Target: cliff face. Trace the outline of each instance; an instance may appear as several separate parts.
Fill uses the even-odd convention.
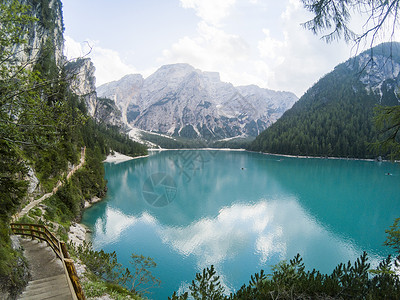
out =
[[[140,94],[140,90],[143,85],[144,79],[140,74],[135,74],[131,75],[127,75],[118,81],[111,82],[98,88],[99,96],[113,100],[116,105],[120,108],[122,121],[126,124],[130,123],[137,116],[136,113],[137,104],[140,100],[139,96]],[[102,88],[106,86],[108,88]]]
[[[64,29],[62,11],[62,4],[60,0],[21,0],[21,3],[31,7],[29,14],[39,20],[31,24],[25,37],[28,43],[20,47],[16,47],[13,49],[21,61],[31,62],[33,64],[40,60],[40,57],[44,55],[51,55],[57,66],[62,66],[65,62],[65,58],[63,53],[64,43],[63,33]]]
[[[94,116],[96,110],[97,100],[96,86],[95,85],[96,79],[94,75],[96,69],[90,59],[86,58],[87,59],[78,59],[67,63],[65,68],[68,75],[71,78],[70,83],[70,87],[73,93],[84,98],[88,111],[89,115]]]
[[[294,94],[287,92],[278,92],[253,86],[236,87],[229,83],[221,81],[218,73],[212,72],[203,72],[187,64],[164,65],[145,80],[140,74],[126,76],[120,80],[100,86],[97,91],[100,96],[110,98],[121,109],[123,122],[139,129],[188,138],[203,138],[209,140],[242,136],[255,136],[279,118],[298,99]]]
[[[67,63],[65,68],[70,84],[70,88],[73,93],[83,98],[85,102],[89,115],[96,119],[97,121],[112,125],[120,126],[123,130],[126,126],[123,121],[121,112],[113,101],[103,98],[98,98],[97,96],[95,83],[96,81],[95,74],[95,67],[89,58],[84,59],[80,58]]]
[[[381,105],[399,105],[400,101],[399,95],[400,89],[400,43],[393,43],[391,44],[382,44],[374,48],[370,51],[366,51],[355,58],[347,62],[347,67],[353,71],[360,72],[359,80],[365,87],[365,89],[371,93],[376,94],[379,98],[377,102]]]
[[[24,44],[15,45],[12,50],[16,59],[22,65],[27,64],[27,68],[38,68],[38,65],[50,64],[57,71],[62,68],[65,62],[65,58],[63,54],[64,44],[63,33],[64,29],[63,25],[62,4],[60,0],[20,0],[20,3],[29,7],[28,14],[38,19],[24,28],[25,34],[24,38],[27,42]],[[27,166],[29,171],[25,179],[29,182],[28,195],[34,195],[40,192],[40,184],[33,167]],[[42,65],[40,71],[46,75],[50,73]]]

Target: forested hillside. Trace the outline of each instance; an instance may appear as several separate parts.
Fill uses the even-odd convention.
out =
[[[112,149],[130,155],[142,155],[147,153],[146,148],[142,145],[132,141],[126,136],[120,134],[118,129],[99,124],[88,116],[84,100],[72,93],[69,87],[74,79],[74,74],[68,74],[65,70],[66,61],[62,54],[63,44],[63,32],[61,2],[48,0],[12,1],[0,0],[0,192],[0,295],[15,295],[27,280],[26,263],[20,252],[12,248],[9,232],[11,217],[29,201],[39,198],[42,194],[51,190],[59,180],[65,181],[65,175],[73,166],[78,164],[82,147],[86,146],[86,164],[78,173],[45,204],[45,219],[49,221],[60,221],[66,228],[70,221],[79,218],[85,199],[104,195],[106,185],[102,161]],[[24,221],[31,221],[28,216]],[[29,4],[24,6],[21,2]]]
[[[337,66],[333,71],[321,79],[300,98],[298,102],[275,123],[259,135],[250,147],[251,150],[275,153],[297,155],[372,158],[385,153],[379,153],[370,145],[377,140],[378,132],[374,125],[373,118],[374,114],[373,110],[376,105],[394,105],[399,104],[397,96],[398,92],[396,87],[399,81],[399,73],[398,69],[400,48],[398,43],[392,44],[383,44],[361,54],[355,58]],[[370,59],[373,52],[373,60]]]

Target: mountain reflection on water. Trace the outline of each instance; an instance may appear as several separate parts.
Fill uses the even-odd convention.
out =
[[[236,290],[250,279],[250,275],[263,269],[268,271],[271,265],[300,253],[307,267],[316,268],[324,272],[331,272],[338,263],[356,259],[365,249],[374,262],[385,255],[387,250],[382,246],[385,236],[385,231],[400,214],[399,166],[394,164],[359,161],[287,158],[246,152],[204,151],[168,151],[155,154],[149,157],[117,164],[105,164],[109,190],[106,199],[85,212],[83,222],[93,230],[92,240],[95,248],[110,251],[116,250],[120,261],[127,266],[131,252],[153,257],[157,263],[155,273],[162,280],[162,286],[150,296],[155,299],[166,299],[175,290],[184,290],[199,271],[213,263],[228,292]],[[154,206],[148,195],[160,195],[165,192],[165,206]],[[394,176],[384,176],[388,171]],[[156,184],[166,182],[164,187]]]

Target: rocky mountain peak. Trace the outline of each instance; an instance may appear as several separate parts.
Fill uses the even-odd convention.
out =
[[[127,125],[148,131],[189,138],[219,139],[245,135],[254,136],[271,124],[287,109],[291,107],[298,98],[292,93],[266,90],[255,86],[235,88],[232,84],[220,81],[219,73],[213,72],[203,72],[188,64],[181,63],[162,66],[150,76],[142,80],[138,80],[139,75],[132,75],[126,76],[120,80],[100,86],[97,90],[99,96],[112,99],[121,110],[123,120]]]
[[[347,61],[346,64],[350,70],[358,72],[360,81],[365,85],[366,89],[370,90],[375,93],[380,94],[381,98],[390,88],[394,93],[394,88],[399,86],[400,82],[400,43],[392,42],[394,43],[384,43],[362,53],[356,57]]]
[[[96,79],[94,74],[95,72],[95,68],[92,62],[88,57],[84,59],[78,59],[71,61],[67,63],[65,68],[67,72],[72,79],[70,85],[71,90],[77,95],[83,97],[85,101],[88,111],[90,115],[94,116],[97,103],[96,85],[95,87]]]

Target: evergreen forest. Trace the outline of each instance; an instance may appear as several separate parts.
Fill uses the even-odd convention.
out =
[[[70,225],[80,220],[85,203],[95,197],[103,198],[107,190],[103,164],[104,158],[114,150],[132,156],[147,155],[147,147],[133,141],[117,127],[106,124],[89,116],[84,98],[72,93],[70,86],[76,75],[68,73],[67,63],[56,52],[62,48],[64,27],[57,28],[57,19],[63,13],[61,0],[0,0],[0,295],[10,295],[9,299],[15,299],[29,280],[28,265],[20,249],[13,247],[10,226],[11,222],[46,224],[62,240],[67,241]],[[370,158],[377,156],[377,148],[372,146],[378,139],[380,131],[374,125],[374,107],[378,104],[387,106],[398,104],[394,88],[397,79],[385,82],[379,91],[368,89],[359,79],[361,75],[358,68],[351,68],[351,61],[340,65],[317,83],[288,111],[274,124],[260,135],[249,146],[250,150],[284,154]],[[330,274],[322,274],[316,270],[308,271],[299,256],[274,266],[270,275],[261,270],[238,290],[228,295],[215,269],[211,266],[196,274],[187,291],[172,294],[170,299],[297,299],[400,299],[400,280],[398,274],[400,254],[400,218],[387,231],[386,244],[393,252],[375,268],[370,267],[366,253],[355,261],[338,265]],[[69,245],[71,255],[86,264],[89,281],[84,286],[87,296],[97,297],[107,293],[117,299],[143,299],[147,295],[138,289],[137,282],[161,283],[150,273],[155,264],[151,258],[132,254],[133,271],[121,267],[114,252],[94,251],[90,244],[79,247]],[[60,181],[63,185],[39,207],[32,210],[18,221],[13,217],[28,203],[51,191]],[[160,141],[170,147],[203,146],[202,141],[171,140],[152,135],[153,141]],[[218,141],[209,146],[219,147],[229,146],[242,147],[248,145],[249,140]],[[35,30],[46,33],[38,50],[29,46]],[[68,181],[66,174],[79,163],[83,148],[86,152],[85,163]],[[387,138],[397,143],[399,120],[398,112],[394,110],[395,133]],[[37,187],[31,187],[37,178]],[[381,118],[383,124],[389,119]],[[398,54],[393,54],[394,59],[398,59]]]
[[[311,88],[276,122],[259,135],[249,148],[250,150],[291,155],[312,156],[325,156],[360,158],[375,158],[380,155],[389,154],[373,145],[380,139],[380,130],[376,128],[374,121],[374,110],[378,105],[383,106],[399,105],[395,88],[398,78],[386,80],[379,88],[372,89],[370,84],[366,84],[360,81],[367,71],[376,72],[371,68],[375,61],[367,62],[363,66],[360,57],[373,53],[382,55],[386,61],[390,59],[395,60],[399,58],[399,43],[394,45],[384,44],[367,51],[359,56],[337,66],[333,71],[322,78]]]

